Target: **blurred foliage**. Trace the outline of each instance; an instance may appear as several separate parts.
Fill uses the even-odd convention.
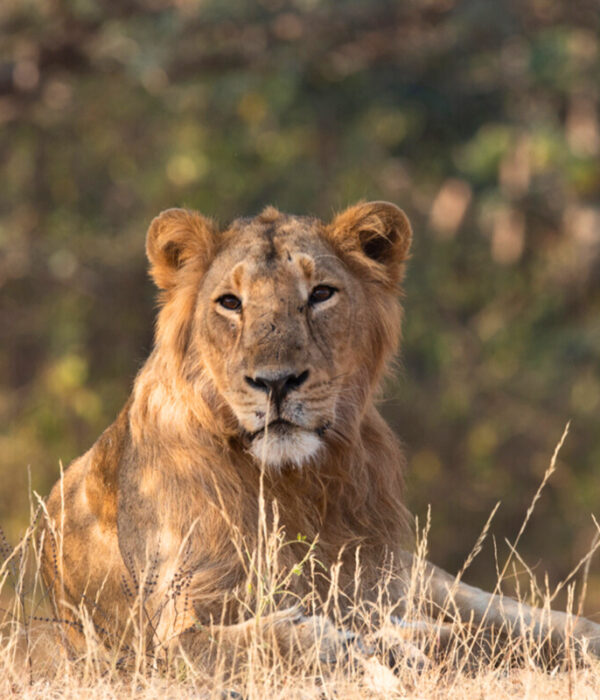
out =
[[[0,14],[0,520],[14,534],[28,517],[28,466],[33,489],[46,495],[64,463],[86,450],[117,413],[152,342],[154,292],[146,276],[143,243],[146,225],[163,207],[184,205],[226,221],[273,203],[285,210],[325,217],[360,198],[391,199],[405,208],[415,224],[415,245],[407,279],[406,317],[401,369],[388,386],[384,414],[405,441],[409,462],[408,502],[422,524],[432,503],[431,557],[439,564],[458,569],[497,499],[503,502],[492,528],[501,557],[507,552],[503,539],[514,537],[568,418],[573,424],[556,473],[536,510],[520,551],[539,575],[563,576],[586,550],[595,531],[590,515],[600,507],[600,284],[600,130],[597,111],[600,87],[599,13],[596,0],[522,0],[369,0],[2,0]],[[495,577],[493,548],[489,544],[473,566],[470,579],[487,586]],[[600,607],[600,566],[594,566],[590,606]]]

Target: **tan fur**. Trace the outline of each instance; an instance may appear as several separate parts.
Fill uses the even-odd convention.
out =
[[[351,599],[374,600],[387,567],[394,566],[387,590],[401,612],[410,556],[401,548],[410,528],[403,497],[403,456],[398,442],[374,407],[375,394],[399,340],[401,315],[398,294],[412,235],[406,216],[393,204],[374,202],[352,206],[328,224],[309,218],[284,215],[270,206],[254,219],[238,219],[225,231],[195,212],[168,209],[150,224],[146,245],[151,275],[162,292],[155,347],[136,379],[131,398],[117,419],[86,454],[74,461],[49,497],[44,552],[44,577],[52,589],[59,616],[76,621],[73,609],[82,605],[106,641],[126,645],[137,624],[130,611],[137,605],[143,612],[149,649],[183,643],[200,659],[210,657],[206,624],[234,646],[257,628],[244,621],[243,591],[253,574],[249,559],[261,542],[261,511],[269,529],[278,526],[286,543],[278,553],[281,572],[291,572],[306,556],[309,542],[322,572],[288,577],[275,602],[284,607],[311,593],[318,613],[330,593],[330,576],[336,565],[339,595],[335,603],[343,615],[351,613]],[[305,629],[327,629],[327,650],[341,642],[321,617],[301,618],[296,610],[264,617],[261,630],[275,630],[276,644],[289,650],[290,638],[306,650]],[[434,569],[433,600],[441,606],[449,590],[447,575]],[[460,587],[465,609],[483,617],[485,610],[473,603],[473,589]],[[321,285],[335,290],[329,299],[315,303],[311,294]],[[240,299],[241,310],[228,309],[222,302],[225,294]],[[72,626],[72,642],[77,645],[77,626]],[[277,395],[273,382],[280,382],[281,396]]]

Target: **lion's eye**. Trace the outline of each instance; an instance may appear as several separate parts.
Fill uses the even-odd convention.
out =
[[[337,290],[333,287],[325,285],[318,285],[313,289],[309,298],[309,303],[312,305],[320,303],[326,301],[332,297]]]
[[[230,294],[225,294],[218,298],[217,301],[223,308],[233,311],[237,311],[241,309],[242,301],[234,295]]]

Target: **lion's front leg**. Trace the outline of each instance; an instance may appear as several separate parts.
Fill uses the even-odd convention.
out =
[[[538,645],[550,644],[553,650],[559,650],[575,639],[580,649],[584,648],[595,655],[600,657],[600,625],[587,619],[548,609],[534,608],[507,596],[488,593],[478,588],[464,583],[429,562],[417,562],[415,556],[404,551],[399,554],[402,567],[407,578],[414,569],[422,569],[422,575],[425,595],[436,610],[454,618],[458,615],[459,621],[472,624],[480,628],[491,627],[513,639],[523,639],[528,636],[536,641]]]
[[[354,633],[338,629],[326,617],[318,615],[304,616],[296,606],[284,610],[261,616],[237,624],[225,625],[201,625],[196,623],[173,639],[169,649],[172,654],[180,653],[191,662],[209,671],[220,669],[229,674],[249,663],[268,659],[270,663],[279,662],[287,667],[343,663],[348,659],[355,643],[360,654],[360,645]]]

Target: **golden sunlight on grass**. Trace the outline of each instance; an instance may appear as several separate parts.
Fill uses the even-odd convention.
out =
[[[240,542],[239,554],[247,560],[248,579],[241,596],[241,608],[256,613],[239,622],[250,630],[251,643],[236,649],[222,643],[218,626],[206,629],[207,650],[202,660],[191,661],[182,649],[164,640],[150,647],[146,641],[155,635],[144,613],[145,581],[131,595],[130,638],[116,647],[107,648],[83,609],[73,611],[75,623],[57,620],[40,576],[39,523],[44,516],[44,504],[40,501],[32,510],[31,525],[16,547],[9,546],[2,534],[0,546],[0,697],[30,698],[238,698],[262,700],[269,698],[507,698],[596,698],[600,693],[600,661],[587,652],[586,643],[569,638],[559,650],[530,630],[510,642],[505,628],[490,629],[461,620],[450,596],[444,609],[436,609],[438,627],[418,626],[425,610],[431,615],[432,605],[428,599],[425,561],[428,525],[417,535],[415,560],[402,621],[392,614],[393,602],[386,599],[383,582],[377,605],[368,608],[355,600],[353,620],[362,620],[355,630],[336,608],[336,570],[326,572],[331,582],[331,598],[318,604],[328,617],[301,617],[300,612],[314,610],[316,601],[306,598],[298,601],[298,622],[295,634],[313,637],[313,649],[300,654],[293,638],[284,645],[266,628],[255,623],[256,618],[277,611],[277,599],[285,592],[291,576],[307,571],[314,575],[320,568],[309,542],[306,555],[293,572],[280,573],[277,555],[289,544],[278,524],[276,504],[262,502],[258,551],[246,551]],[[596,541],[568,578],[551,591],[540,592],[532,582],[531,595],[538,606],[549,611],[556,594],[565,587],[568,592],[568,610],[576,620],[584,595],[591,557],[598,545]],[[519,558],[517,547],[542,490],[554,470],[558,451],[566,435],[566,429],[503,566],[498,566],[497,594],[512,561]],[[78,626],[86,642],[77,652],[64,644],[69,625]],[[487,536],[494,510],[458,576],[463,575]],[[274,509],[273,528],[267,529],[266,509]],[[577,575],[582,581],[576,598],[574,580]]]

